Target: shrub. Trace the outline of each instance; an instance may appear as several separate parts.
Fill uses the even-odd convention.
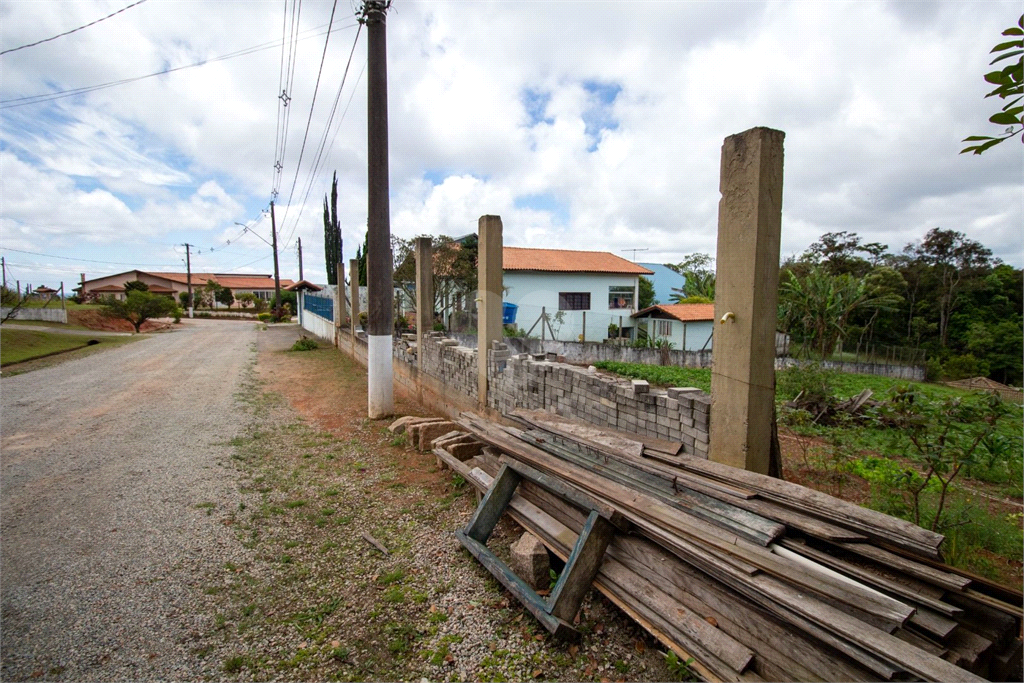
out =
[[[308,351],[318,349],[319,345],[315,339],[303,336],[295,342],[291,348],[292,351]]]
[[[258,320],[262,322],[270,322],[273,316],[270,313],[262,312],[257,315]]]
[[[440,322],[436,322],[433,326],[433,331],[444,332],[445,328],[444,324]],[[362,322],[362,319],[359,321]]]
[[[989,373],[989,366],[986,361],[977,359],[973,354],[967,354],[963,355],[950,357],[943,365],[943,374],[947,379],[954,380],[963,379],[981,376],[987,376]]]

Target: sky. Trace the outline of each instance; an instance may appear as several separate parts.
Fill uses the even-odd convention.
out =
[[[984,98],[990,50],[1021,13],[1019,2],[920,1],[782,2],[394,1],[388,16],[391,231],[397,237],[474,233],[479,215],[500,214],[507,246],[609,251],[640,262],[677,262],[691,252],[715,253],[721,145],[725,137],[759,125],[786,132],[781,257],[799,254],[825,232],[850,231],[898,251],[936,227],[961,231],[1016,267],[1024,266],[1024,145],[1009,141],[979,156],[959,154],[964,136],[1001,132],[986,120],[1002,105]],[[82,30],[24,49],[15,48],[69,31],[127,7],[133,0],[0,0],[0,52],[0,97],[0,244],[9,283],[74,287],[83,272],[88,279],[132,269],[184,271],[187,242],[196,272],[272,273],[270,201],[275,198],[282,278],[298,279],[297,239],[301,238],[305,279],[324,283],[323,201],[336,171],[345,259],[353,258],[366,233],[366,33],[357,29],[357,0],[148,0]]]

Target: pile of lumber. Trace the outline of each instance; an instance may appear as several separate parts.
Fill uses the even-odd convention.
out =
[[[679,454],[669,461],[640,442],[546,414],[519,411],[512,416],[521,427],[505,426],[465,413],[457,421],[463,431],[488,446],[471,458],[454,456],[438,443],[433,453],[482,491],[486,491],[504,459],[512,459],[558,479],[619,512],[629,523],[629,533],[615,533],[593,585],[667,646],[694,660],[693,668],[708,680],[923,680],[944,681],[1021,680],[1022,594],[943,564],[940,552],[942,535],[795,484]],[[586,518],[584,510],[526,481],[507,508],[512,517],[564,559],[571,550]]]
[[[793,399],[784,404],[786,408],[803,410],[813,415],[812,423],[827,425],[835,424],[843,414],[856,417],[860,417],[864,415],[867,409],[878,406],[880,402],[871,399],[873,392],[870,388],[866,388],[858,395],[841,401],[830,395],[808,394],[802,391]]]

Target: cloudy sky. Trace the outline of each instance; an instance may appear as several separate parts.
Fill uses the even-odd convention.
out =
[[[999,132],[987,119],[999,106],[984,98],[990,49],[1020,14],[1020,2],[560,2],[436,2],[395,0],[388,19],[392,233],[403,236],[471,233],[481,213],[502,216],[506,245],[606,250],[642,261],[675,262],[690,252],[715,252],[720,151],[724,137],[759,125],[786,131],[782,253],[799,253],[826,231],[849,230],[898,250],[935,226],[964,232],[1016,267],[1023,265],[1024,159],[1020,142],[1007,143],[980,156],[958,155],[964,136]],[[7,279],[52,286],[130,269],[184,270],[184,243],[194,244],[194,271],[271,272],[269,203],[276,188],[282,276],[297,279],[296,238],[302,238],[306,279],[324,282],[322,203],[336,169],[346,259],[353,258],[366,230],[366,34],[357,35],[356,0],[339,0],[324,54],[330,0],[149,0],[85,29],[33,47],[15,49],[92,22],[131,4],[132,0],[1,0],[0,55],[0,249],[8,264]],[[281,88],[290,61],[295,69],[291,88]],[[205,62],[158,76],[138,77]]]

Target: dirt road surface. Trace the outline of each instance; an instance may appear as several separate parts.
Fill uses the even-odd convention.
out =
[[[189,654],[201,633],[209,629],[210,611],[194,608],[203,603],[202,578],[245,553],[228,527],[210,522],[212,509],[238,504],[228,441],[243,427],[244,415],[234,399],[244,373],[255,360],[256,325],[244,322],[195,321],[141,342],[2,381],[2,439],[0,443],[0,576],[2,580],[2,659],[0,679],[87,679],[94,680],[193,679],[217,675],[211,664]]]

